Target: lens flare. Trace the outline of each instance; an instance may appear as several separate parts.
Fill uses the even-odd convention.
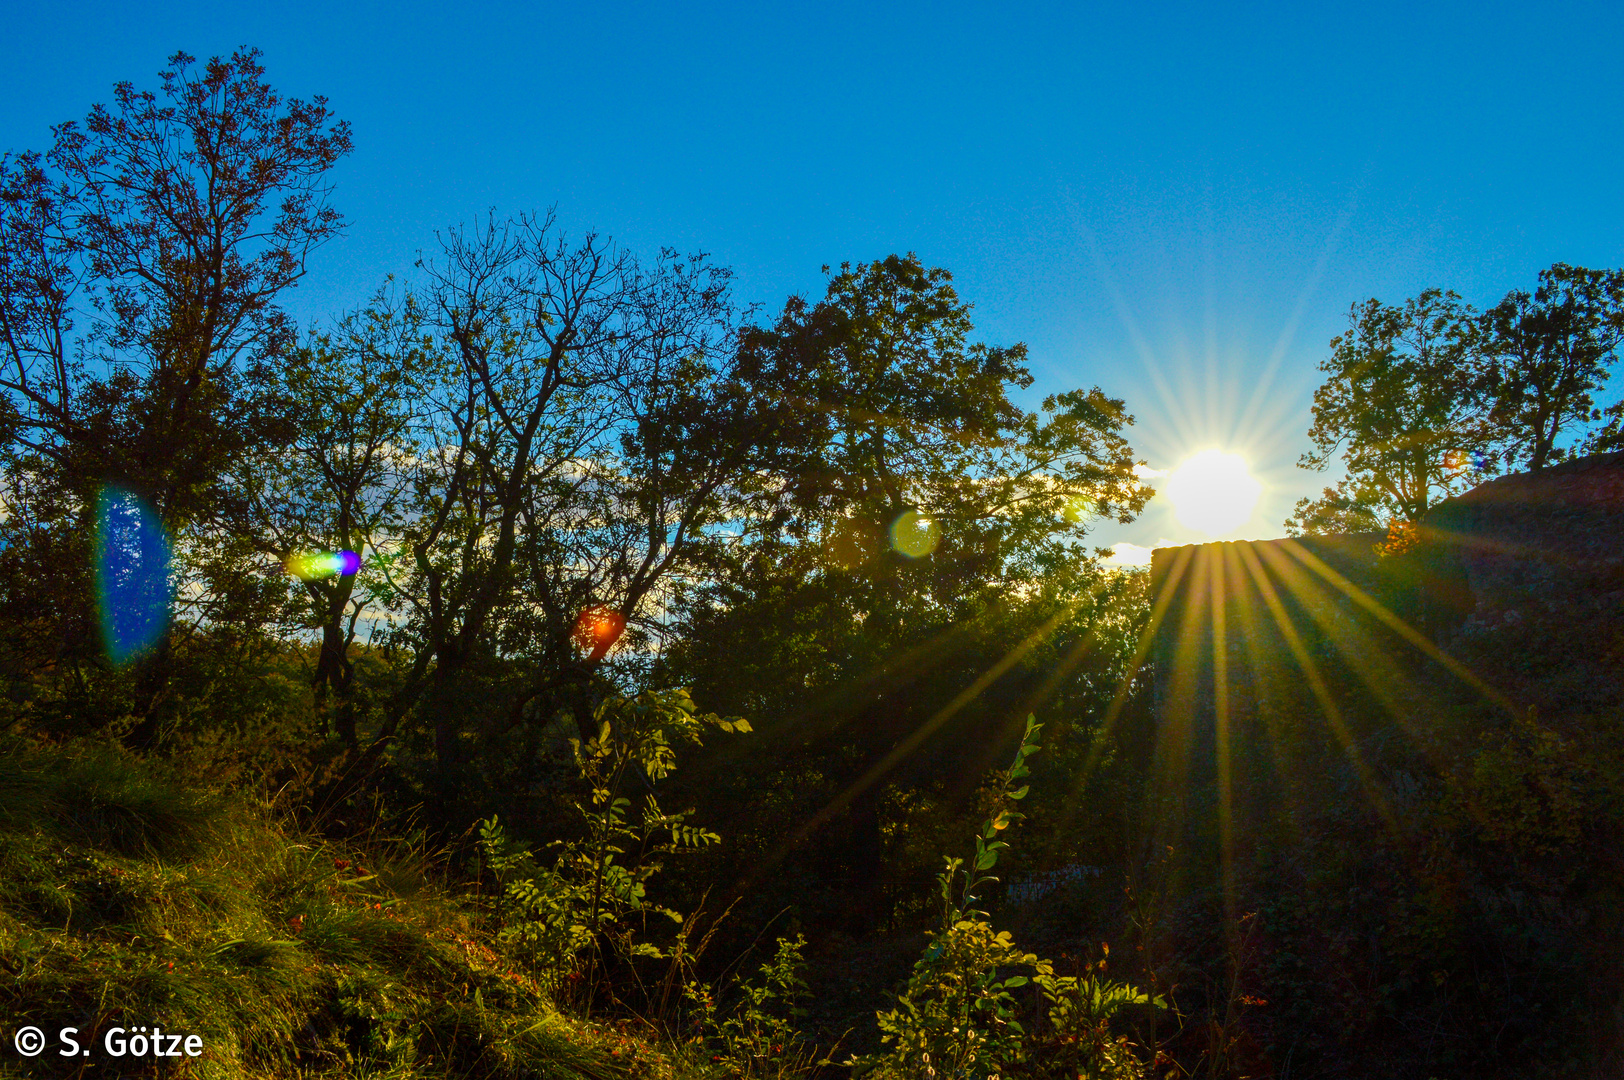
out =
[[[307,553],[289,556],[285,563],[288,572],[306,581],[335,576],[352,576],[358,572],[360,559],[356,552],[346,550],[335,552],[325,552]]]
[[[1061,509],[1061,517],[1069,524],[1075,524],[1092,517],[1098,513],[1098,507],[1094,500],[1084,495],[1073,495],[1064,500]]]
[[[1454,450],[1448,452],[1443,459],[1446,470],[1456,474],[1482,472],[1487,469],[1489,462],[1487,456],[1480,451]]]
[[[895,519],[890,528],[891,546],[902,555],[915,559],[921,558],[933,552],[940,541],[940,530],[934,521],[910,509]]]
[[[171,598],[169,579],[170,543],[160,519],[146,501],[122,487],[108,486],[98,498],[98,524],[95,554],[98,603],[102,636],[109,658],[118,665],[135,659],[158,643],[168,627]]]
[[[627,620],[622,613],[606,607],[592,607],[581,612],[577,619],[574,631],[574,638],[579,647],[590,654],[601,657],[618,639],[624,631]]]

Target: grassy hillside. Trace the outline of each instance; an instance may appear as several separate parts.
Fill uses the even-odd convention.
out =
[[[193,790],[108,748],[43,749],[0,747],[0,1014],[6,1018],[0,1075],[179,1075],[205,1077],[417,1076],[595,1078],[670,1074],[673,1068],[642,1043],[562,1017],[494,946],[477,904],[446,894],[428,861],[398,842],[356,849],[289,835],[250,806]],[[170,1035],[198,1035],[193,1043],[163,1041],[180,1056],[136,1058],[128,1048],[155,1025]],[[24,1025],[38,1026],[47,1036],[43,1051],[30,1061],[11,1042]],[[117,1027],[126,1029],[124,1057],[113,1057],[103,1040]],[[64,1057],[57,1033],[76,1026],[79,1054]]]

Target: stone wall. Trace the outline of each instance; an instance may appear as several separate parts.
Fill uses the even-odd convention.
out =
[[[1476,667],[1522,705],[1536,705],[1543,712],[1618,708],[1624,701],[1624,452],[1579,459],[1540,471],[1500,477],[1433,508],[1424,519],[1417,548],[1399,555],[1383,554],[1383,536],[1370,534],[1216,543],[1155,550],[1150,574],[1159,614],[1151,651],[1154,714],[1161,721],[1209,723],[1215,716],[1217,680],[1232,688],[1226,707],[1232,712],[1257,705],[1243,700],[1249,686],[1267,694],[1272,686],[1302,684],[1300,653],[1334,668],[1364,667],[1363,679],[1395,676],[1383,653],[1402,667],[1402,654],[1426,652],[1408,633]]]

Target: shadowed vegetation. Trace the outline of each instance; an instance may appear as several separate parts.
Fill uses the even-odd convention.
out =
[[[322,100],[283,100],[248,49],[204,64],[178,53],[151,95],[119,83],[112,106],[53,130],[50,150],[0,159],[0,1005],[53,1040],[31,1063],[0,1043],[0,1072],[59,1076],[709,1078],[1305,1080],[1618,1076],[1624,1037],[1620,584],[1624,482],[1618,407],[1601,399],[1624,329],[1624,275],[1557,264],[1483,314],[1446,291],[1356,305],[1323,370],[1304,466],[1348,472],[1287,522],[1294,539],[1164,550],[1151,572],[1109,566],[1091,538],[1101,522],[1129,523],[1149,500],[1125,402],[1086,384],[1031,399],[1025,346],[982,342],[949,273],[906,253],[826,268],[822,295],[740,312],[724,266],[669,250],[641,259],[600,234],[566,234],[554,213],[491,216],[443,232],[417,265],[320,329],[300,332],[278,305],[341,225],[329,180],[351,137]],[[110,1060],[101,1038],[142,1024],[200,1038],[199,1058]],[[169,599],[152,640],[136,640],[123,597]],[[94,1052],[63,1057],[53,1039],[68,1025]]]

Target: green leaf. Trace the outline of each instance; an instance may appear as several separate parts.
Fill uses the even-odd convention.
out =
[[[989,869],[995,865],[998,859],[998,855],[996,851],[986,851],[978,857],[975,863],[975,870],[982,870]]]
[[[1015,791],[1009,793],[1008,797],[1014,800],[1021,800],[1025,798],[1029,790],[1029,785],[1024,785]]]

